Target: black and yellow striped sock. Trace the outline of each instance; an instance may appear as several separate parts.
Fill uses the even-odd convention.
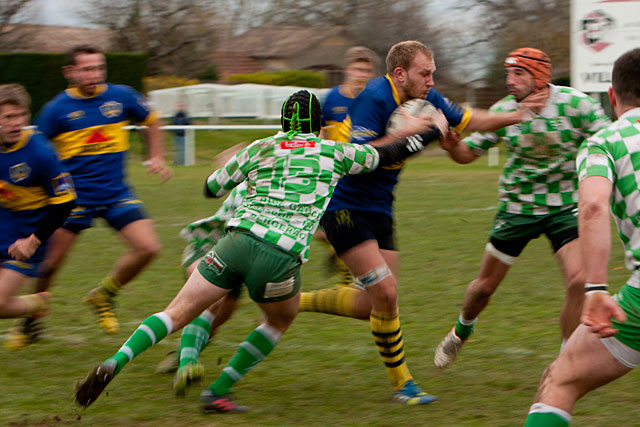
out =
[[[111,276],[106,276],[101,282],[99,287],[100,291],[107,295],[107,296],[112,297],[116,296],[119,292],[122,286],[116,279]]]
[[[344,263],[338,258],[336,262],[336,267],[338,274],[339,278],[338,282],[338,286],[349,286],[354,284],[353,276],[351,274],[349,270]]]
[[[356,303],[361,290],[353,287],[343,286],[333,288],[301,293],[299,312],[317,312],[357,318]]]
[[[384,364],[388,372],[395,389],[399,389],[408,381],[412,379],[412,377],[405,362],[402,333],[398,314],[390,314],[372,311],[370,317],[370,326],[377,346]]]

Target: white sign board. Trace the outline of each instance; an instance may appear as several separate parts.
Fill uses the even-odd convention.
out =
[[[629,50],[640,46],[640,0],[572,0],[571,13],[571,80],[572,86],[583,92],[606,92],[611,85],[611,75],[613,64],[618,57]]]

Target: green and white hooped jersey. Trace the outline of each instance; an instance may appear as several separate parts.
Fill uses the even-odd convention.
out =
[[[196,248],[200,248],[204,245],[211,247],[224,235],[225,229],[225,225],[228,219],[231,218],[237,207],[239,207],[247,192],[247,183],[243,182],[234,188],[214,215],[201,219],[190,224],[181,230],[180,235],[185,241],[193,243]]]
[[[370,146],[322,140],[311,134],[298,134],[291,139],[282,131],[274,136],[254,142],[231,158],[226,165],[209,176],[207,183],[210,192],[219,197],[248,178],[248,192],[226,227],[244,229],[261,238],[299,256],[303,262],[307,262],[310,242],[338,181],[343,175],[369,172],[377,167],[379,160],[378,152]]]
[[[583,145],[577,158],[578,171],[580,181],[590,176],[602,176],[608,178],[613,184],[611,208],[621,239],[625,248],[625,266],[634,273],[628,283],[635,287],[640,288],[640,155],[640,108],[635,108],[625,113],[614,123],[587,140]]]
[[[574,207],[577,202],[577,177],[575,165],[575,158],[578,150],[583,141],[610,123],[600,104],[587,95],[569,87],[549,85],[550,96],[544,108],[530,120],[492,132],[474,133],[464,140],[476,155],[481,155],[501,141],[505,141],[508,151],[508,157],[500,178],[499,189],[499,210],[513,214],[536,215],[545,215]],[[509,112],[518,110],[518,104],[513,96],[509,95],[492,106],[490,111],[499,112]]]

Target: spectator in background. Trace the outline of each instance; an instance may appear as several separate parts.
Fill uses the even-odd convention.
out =
[[[174,141],[174,165],[185,165],[185,129],[177,129],[173,131],[175,136]],[[191,124],[191,120],[188,115],[185,109],[185,103],[180,101],[176,103],[176,112],[172,120],[172,125],[180,126],[189,125]]]

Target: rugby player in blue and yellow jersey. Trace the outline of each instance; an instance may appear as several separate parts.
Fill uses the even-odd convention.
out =
[[[107,334],[115,334],[118,330],[118,324],[114,314],[112,300],[122,286],[129,282],[151,261],[161,248],[160,240],[143,208],[125,181],[126,155],[129,149],[128,132],[124,127],[132,122],[149,126],[145,134],[151,155],[149,173],[159,173],[164,181],[172,175],[165,163],[157,113],[151,110],[142,96],[129,87],[105,83],[106,73],[105,57],[98,49],[91,46],[78,46],[70,52],[62,73],[72,86],[44,106],[36,121],[39,130],[55,144],[63,164],[74,180],[77,193],[77,205],[61,228],[54,234],[42,268],[42,276],[38,284],[38,290],[46,290],[50,285],[52,278],[81,231],[91,227],[95,218],[102,217],[127,243],[130,249],[117,262],[99,286],[87,295],[85,302],[94,308],[98,316],[98,323]]]
[[[370,320],[370,326],[383,361],[391,378],[394,389],[393,400],[410,405],[429,403],[433,400],[424,398],[425,393],[414,382],[405,362],[402,335],[398,315],[396,278],[398,263],[392,213],[393,193],[403,162],[358,177],[348,176],[340,180],[321,223],[328,239],[363,289],[344,287],[301,294],[301,305],[310,310]],[[436,69],[432,52],[422,43],[415,41],[403,41],[391,47],[386,59],[387,75],[373,79],[352,103],[346,121],[351,130],[351,143],[385,144],[392,136],[385,134],[387,122],[393,111],[403,102],[416,98],[425,98],[444,113],[450,125],[457,133],[464,129],[489,130],[520,122],[524,117],[524,112],[493,114],[483,110],[467,110],[450,101],[434,89],[433,75]],[[537,99],[530,99],[531,104],[537,105]]]
[[[43,135],[23,128],[29,124],[29,96],[22,86],[15,84],[0,85],[0,319],[33,315],[40,316],[46,313],[51,295],[47,292],[21,296],[13,296],[28,278],[36,276],[39,264],[44,257],[47,238],[62,224],[74,205],[75,193],[68,173],[63,172],[53,148]]]
[[[336,141],[349,142],[349,129],[344,124],[349,106],[375,75],[379,60],[378,54],[363,46],[355,46],[345,51],[343,73],[345,78],[341,84],[331,89],[322,103],[322,126],[321,137]]]

